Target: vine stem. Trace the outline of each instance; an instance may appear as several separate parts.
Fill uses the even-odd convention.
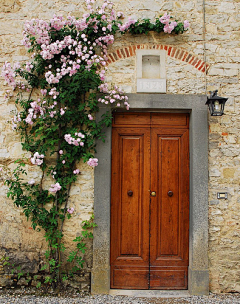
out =
[[[25,136],[26,140],[28,145],[29,145],[29,138],[28,137],[27,128],[26,127],[24,128]],[[29,102],[31,98],[33,90],[33,88],[31,88],[31,90],[29,94],[28,101]],[[22,96],[21,97],[22,99]]]
[[[58,244],[55,257],[56,261],[59,266],[58,270],[57,275],[58,282],[60,282],[61,274],[61,269],[60,265],[61,261],[61,250],[60,252],[61,239],[59,238],[57,238],[57,242]],[[61,147],[62,139],[61,140],[62,135],[62,131],[61,124],[59,126],[58,133],[59,139],[58,143],[57,160],[57,165],[58,163],[60,158],[59,151]],[[55,199],[55,204],[56,212],[58,212],[58,198],[59,196],[57,192]]]
[[[62,235],[64,220],[65,222],[66,212],[68,203],[69,195],[70,197],[71,183],[68,188],[66,202],[65,201],[64,212],[64,218],[62,220],[61,227],[60,231]]]

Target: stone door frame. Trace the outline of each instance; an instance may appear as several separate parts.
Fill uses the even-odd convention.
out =
[[[130,111],[173,112],[190,112],[189,140],[190,154],[190,207],[189,240],[189,272],[188,289],[190,294],[195,295],[205,295],[209,293],[208,247],[208,109],[205,104],[207,97],[203,95],[186,95],[154,94],[128,94],[129,102],[131,106]],[[93,248],[93,265],[91,283],[91,292],[94,294],[108,294],[110,291],[110,200],[111,178],[111,128],[106,129],[106,136],[105,143],[97,141],[97,152],[96,156],[99,160],[99,165],[95,168],[94,181],[94,208],[95,220],[98,226],[94,231]],[[98,116],[100,117],[106,110],[107,106],[101,106]]]

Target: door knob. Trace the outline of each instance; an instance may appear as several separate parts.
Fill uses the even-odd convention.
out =
[[[169,197],[172,197],[173,196],[173,192],[172,191],[168,191],[168,193],[167,193]]]
[[[156,193],[157,192],[153,191],[151,192],[151,196],[155,197],[156,195]]]
[[[132,196],[133,195],[133,191],[131,190],[130,190],[127,192],[128,196]]]

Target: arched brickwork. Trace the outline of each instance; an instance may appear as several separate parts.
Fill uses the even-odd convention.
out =
[[[130,45],[126,47],[120,48],[108,54],[108,58],[107,65],[108,65],[122,59],[137,55],[136,54],[136,50],[139,49],[155,49],[166,50],[168,56],[172,57],[192,65],[195,68],[204,73],[204,72],[209,70],[209,64],[208,64],[201,59],[200,59],[196,56],[182,49],[175,46],[164,45],[158,44],[153,45],[145,44],[138,44],[134,45]]]

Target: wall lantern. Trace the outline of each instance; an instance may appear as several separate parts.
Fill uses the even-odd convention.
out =
[[[217,95],[218,90],[213,91],[215,92],[210,92],[210,97],[208,98],[207,96],[207,100],[206,105],[208,105],[211,116],[222,116],[224,113],[224,108],[225,104],[228,99],[229,98],[225,98],[218,96]]]

